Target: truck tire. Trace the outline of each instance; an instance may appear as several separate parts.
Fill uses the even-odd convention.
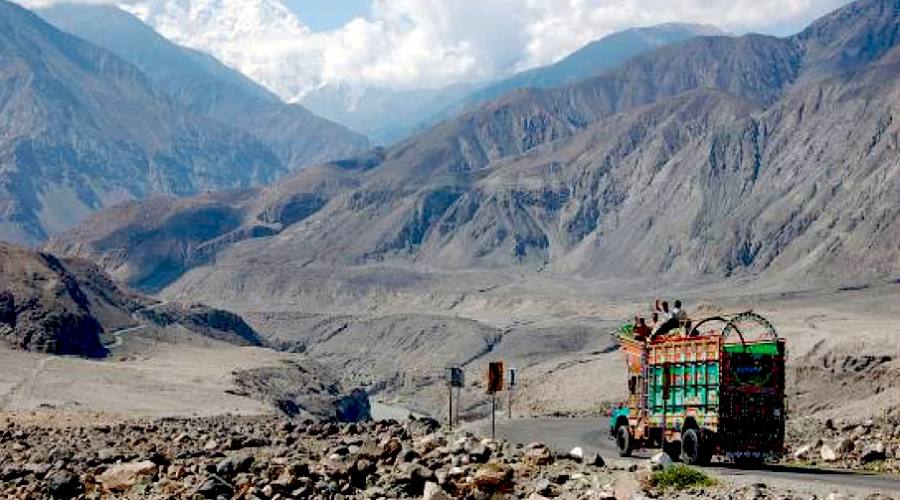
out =
[[[620,457],[629,457],[633,451],[632,438],[630,431],[627,425],[622,425],[617,428],[616,435],[616,444]]]
[[[681,456],[681,460],[688,465],[705,465],[710,460],[707,452],[708,444],[702,439],[700,431],[691,427],[682,433]]]

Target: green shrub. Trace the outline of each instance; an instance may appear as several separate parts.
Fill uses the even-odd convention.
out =
[[[692,488],[712,486],[716,484],[715,480],[705,473],[697,469],[682,464],[678,464],[673,466],[653,473],[648,480],[649,486],[661,489],[675,489],[680,490]]]

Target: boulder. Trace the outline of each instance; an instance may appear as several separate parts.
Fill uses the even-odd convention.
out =
[[[447,477],[451,479],[463,478],[466,474],[466,470],[461,467],[455,466],[450,468],[447,472]]]
[[[545,478],[541,478],[534,483],[534,493],[542,496],[553,497],[558,496],[558,489],[549,479]]]
[[[243,455],[241,456],[229,457],[219,462],[216,467],[216,472],[219,476],[227,478],[233,477],[236,474],[249,471],[254,462],[254,457],[251,455]]]
[[[479,442],[476,442],[470,446],[467,446],[466,451],[472,462],[477,463],[486,463],[490,459],[492,452],[491,448],[484,444]]]
[[[433,471],[421,465],[413,463],[403,463],[396,470],[397,474],[395,482],[404,485],[408,494],[413,495],[418,495],[423,492],[426,483],[436,481],[436,477]]]
[[[569,451],[568,456],[569,458],[578,462],[582,462],[584,458],[584,450],[580,447],[574,447]]]
[[[376,465],[368,459],[360,458],[354,462],[350,469],[350,482],[357,488],[364,488],[370,475],[376,472]]]
[[[838,441],[835,447],[835,451],[840,454],[846,454],[851,452],[855,449],[855,445],[853,440],[848,437],[844,437]]]
[[[84,487],[78,476],[71,472],[66,470],[61,470],[50,475],[47,479],[47,492],[50,497],[56,499],[71,499],[83,493]]]
[[[524,461],[527,463],[538,466],[547,465],[553,462],[552,454],[550,450],[546,445],[539,443],[533,443],[527,446],[524,456]]]
[[[887,459],[884,443],[879,441],[866,446],[860,456],[860,460],[865,463]]]
[[[195,494],[203,498],[212,499],[216,499],[222,496],[230,498],[233,493],[233,488],[220,477],[213,475],[206,478],[198,487],[195,492]]]
[[[830,446],[826,444],[820,448],[820,455],[822,460],[826,462],[833,462],[838,460],[839,456],[835,450]]]
[[[484,465],[477,470],[473,477],[473,484],[480,490],[486,493],[507,492],[512,490],[513,470],[507,466],[496,462],[492,462]]]
[[[599,453],[595,453],[592,458],[589,462],[589,464],[594,466],[597,467],[605,467],[606,464],[605,461]]]
[[[322,475],[331,479],[343,479],[349,476],[352,463],[336,455],[333,455],[324,459],[320,463],[320,471]]]
[[[150,461],[141,461],[111,466],[99,476],[98,480],[105,491],[112,492],[123,492],[128,490],[133,486],[143,481],[148,480],[155,476],[158,470],[157,465]]]
[[[671,457],[667,454],[663,452],[659,452],[649,459],[649,468],[652,470],[658,470],[665,469],[672,466],[674,463]]]
[[[809,444],[802,446],[798,448],[792,453],[792,457],[796,460],[801,460],[807,458],[813,450],[813,446]]]
[[[418,439],[415,443],[415,447],[426,454],[436,449],[447,445],[447,440],[442,433],[433,433]]]
[[[427,482],[424,487],[423,495],[422,496],[422,500],[451,500],[451,498],[437,483],[431,482]]]
[[[404,448],[397,457],[397,461],[401,463],[408,462],[413,462],[419,459],[421,456],[419,453],[412,449]]]

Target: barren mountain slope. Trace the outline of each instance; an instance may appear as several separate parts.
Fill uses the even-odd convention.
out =
[[[431,230],[430,226],[458,197],[489,171],[489,163],[533,149],[547,142],[572,136],[603,117],[680,92],[710,85],[732,90],[754,102],[770,101],[796,73],[797,58],[792,43],[768,37],[746,37],[739,39],[716,37],[695,40],[640,58],[603,77],[559,90],[530,91],[508,96],[479,110],[462,116],[388,150],[326,168],[351,172],[354,181],[342,184],[346,192],[331,197],[321,212],[334,215],[316,223],[335,227],[321,232],[332,240],[348,236],[346,251],[337,254],[321,246],[303,252],[304,260],[319,258],[357,263],[361,256],[379,258],[398,250],[414,250]],[[114,250],[104,243],[116,238],[105,237],[130,224],[107,225],[90,222],[85,226],[98,228],[76,231],[59,239],[52,247],[58,251],[75,251],[82,255],[116,254],[114,268],[124,261],[134,261],[127,267],[136,268],[143,259],[133,244],[144,240],[126,241]],[[363,234],[341,230],[353,218],[367,226]],[[759,73],[753,69],[774,64],[773,75],[748,80],[745,76]],[[206,241],[218,238],[235,228],[198,239]],[[512,254],[506,263],[518,263],[518,257]],[[405,232],[395,241],[389,241],[406,226]],[[296,227],[305,217],[291,221]],[[138,271],[133,276],[143,276],[149,273]],[[766,78],[775,80],[774,87]],[[405,219],[410,213],[419,215]]]
[[[194,247],[176,246],[175,261],[175,269],[186,269],[243,236],[264,236],[218,257],[218,265],[195,270],[181,288],[203,295],[198,283],[219,295],[245,281],[268,282],[260,273],[277,272],[279,264],[354,265],[404,257],[424,265],[453,269],[480,267],[519,267],[604,276],[666,275],[673,277],[789,272],[791,278],[864,279],[898,273],[897,222],[898,163],[896,159],[896,89],[884,79],[898,68],[889,57],[852,80],[838,77],[794,89],[787,97],[763,113],[750,103],[719,91],[697,91],[607,119],[579,135],[491,165],[477,174],[455,183],[436,181],[407,193],[354,187],[353,171],[321,167],[336,188],[328,192],[298,181],[278,187],[289,202],[267,202],[264,206],[295,206],[293,217],[280,219],[256,210],[220,232],[207,223],[185,233],[198,238]],[[146,237],[128,239],[122,231],[105,234],[113,225],[98,222],[99,234],[84,230],[61,243],[59,249],[96,257],[133,283],[144,284],[138,277],[155,267],[140,264],[156,259]],[[170,246],[177,220],[189,221],[200,212],[181,211],[171,218],[148,218],[163,228],[154,235]],[[270,285],[254,290],[266,297],[281,293]],[[225,211],[208,221],[229,221]],[[149,275],[169,279],[173,276],[157,271]],[[210,236],[197,231],[208,226]]]
[[[97,317],[92,314],[92,307],[97,307],[99,315],[103,313],[108,324],[127,324],[130,319],[130,312],[140,307],[139,299],[120,293],[112,284],[96,280],[97,275],[87,274],[89,286],[83,287],[76,276],[65,267],[61,261],[49,255],[33,253],[21,248],[3,245],[0,248],[0,274],[2,278],[0,296],[0,331],[4,340],[15,348],[61,354],[77,354],[96,357],[104,356],[107,350],[101,345],[100,337],[103,327]]]
[[[101,211],[90,218],[89,222],[49,241],[46,247],[54,252],[91,259],[116,278],[142,289],[157,290],[169,284],[190,268],[209,262],[219,251],[244,240],[271,236],[304,219],[322,208],[332,196],[358,186],[357,170],[362,167],[351,162],[304,168],[270,187],[181,198],[155,196],[143,201],[123,204],[112,210]]]
[[[0,339],[14,349],[55,354],[71,354],[94,358],[106,356],[108,346],[120,344],[119,332],[141,330],[162,331],[171,326],[178,326],[185,336],[197,335],[239,345],[260,345],[260,338],[238,315],[196,304],[162,303],[121,288],[93,264],[80,259],[59,259],[50,254],[34,252],[21,247],[0,243]]]
[[[58,4],[38,11],[39,15],[58,28],[112,52],[134,65],[179,106],[193,113],[208,117],[220,123],[238,128],[254,136],[271,149],[288,169],[293,170],[306,165],[347,157],[364,152],[369,144],[363,136],[313,114],[299,105],[289,105],[240,73],[225,66],[213,57],[177,45],[165,39],[132,15],[112,6],[77,4]]]
[[[468,95],[460,105],[466,107],[471,107],[495,99],[508,92],[524,88],[549,88],[571,83],[598,75],[604,71],[614,68],[627,60],[660,47],[684,41],[695,36],[723,35],[722,31],[713,26],[692,24],[669,23],[659,25],[628,29],[605,36],[588,44],[555,63],[551,65],[521,72],[503,80],[491,84]]]
[[[154,89],[151,83],[134,67],[110,53],[55,29],[32,13],[4,1],[0,5],[0,103],[0,238],[33,243],[81,222],[91,212],[123,200],[142,197],[152,192],[189,195],[208,189],[221,189],[270,182],[286,171],[272,152],[255,138],[224,125],[187,114]]]

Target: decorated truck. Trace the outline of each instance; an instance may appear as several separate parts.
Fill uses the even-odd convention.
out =
[[[674,459],[697,465],[707,464],[715,454],[738,463],[750,464],[778,458],[783,452],[786,414],[785,401],[785,369],[786,345],[766,319],[752,311],[727,317],[713,317],[665,336],[647,339],[631,335],[627,326],[620,332],[619,339],[627,363],[629,400],[611,412],[610,433],[623,457],[640,448],[660,448]]]

